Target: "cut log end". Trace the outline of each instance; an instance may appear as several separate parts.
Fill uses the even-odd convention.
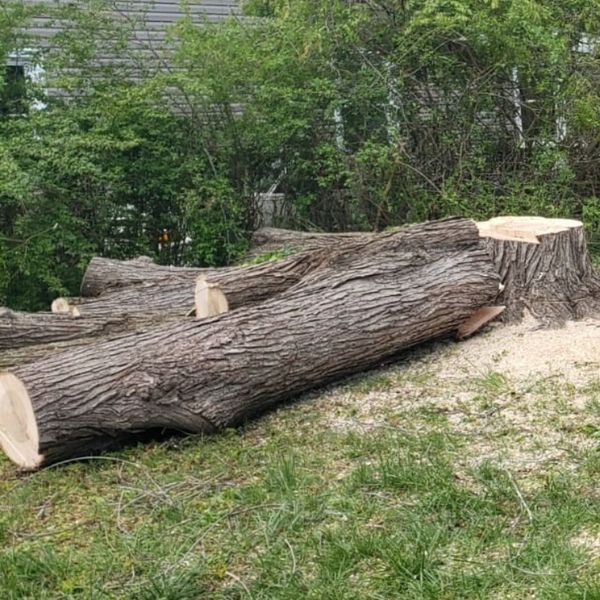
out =
[[[51,312],[56,313],[67,313],[67,314],[71,312],[71,306],[69,302],[66,298],[60,297],[54,300],[51,304]]]
[[[229,311],[228,300],[218,284],[208,282],[205,277],[200,276],[197,280],[195,291],[195,314],[197,319],[202,319],[218,315]]]
[[[51,312],[57,314],[67,314],[74,318],[79,318],[81,314],[80,310],[73,304],[71,304],[67,298],[60,297],[51,302]]]
[[[28,392],[22,382],[14,375],[10,373],[1,373],[0,378],[0,445],[9,458],[17,465],[24,470],[30,470],[38,468],[44,458],[38,454],[39,444],[39,435],[33,408]]]
[[[554,219],[536,216],[504,216],[477,223],[481,237],[507,241],[518,241],[536,244],[540,243],[539,236],[559,233],[583,226],[580,221],[568,219]]]

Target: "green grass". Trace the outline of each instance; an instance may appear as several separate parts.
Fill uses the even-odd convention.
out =
[[[22,477],[5,461],[0,462],[0,599],[26,598],[233,599],[543,598],[600,598],[600,519],[600,439],[597,429],[600,400],[597,378],[580,387],[549,381],[523,387],[495,370],[454,382],[454,388],[431,379],[431,370],[408,362],[351,381],[281,409],[255,423],[217,436],[176,439],[137,446],[90,462],[70,464]],[[501,454],[529,434],[502,414],[509,402],[522,407],[525,393],[535,419],[547,409],[551,426],[572,441],[560,459],[520,469]],[[575,424],[564,408],[570,397],[582,393],[587,401]],[[438,400],[468,387],[470,399],[444,410]],[[356,419],[357,427],[337,427],[335,418]]]

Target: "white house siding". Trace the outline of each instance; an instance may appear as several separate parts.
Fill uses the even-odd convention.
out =
[[[177,0],[163,0],[155,2],[146,2],[142,0],[113,0],[102,4],[102,12],[107,18],[107,30],[97,31],[93,42],[97,45],[93,65],[100,69],[107,66],[121,67],[132,81],[143,79],[145,71],[167,70],[172,68],[169,56],[173,49],[169,40],[169,30],[183,17],[190,17],[195,24],[202,25],[221,22],[230,18],[242,18],[238,0],[189,0],[182,4]],[[38,15],[32,18],[23,33],[21,48],[16,48],[8,58],[9,64],[29,66],[34,60],[38,61],[43,54],[51,51],[54,45],[53,41],[59,33],[68,33],[74,26],[69,21],[57,17],[56,9],[66,9],[73,5],[84,11],[93,7],[97,10],[99,3],[69,0],[13,0],[23,5],[36,8]],[[123,30],[127,32],[126,50],[116,51],[115,47]],[[50,95],[63,95],[59,89],[47,89]],[[89,64],[87,75],[93,76]],[[61,72],[69,74],[69,67]],[[73,65],[72,70],[77,71],[77,65]]]

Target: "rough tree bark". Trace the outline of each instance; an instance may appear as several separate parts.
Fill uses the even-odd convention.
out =
[[[379,234],[367,232],[330,233],[305,232],[274,228],[261,228],[252,234],[251,243],[251,248],[246,257],[253,258],[265,253],[282,251],[292,253],[319,250],[338,247],[348,243],[358,242],[374,238]]]
[[[54,355],[79,346],[86,345],[106,339],[115,339],[108,335],[107,338],[97,337],[86,337],[78,338],[73,340],[26,346],[7,350],[0,351],[0,371],[13,368],[38,361],[50,356]]]
[[[485,249],[481,247],[474,222],[459,219],[439,227],[435,236],[422,234],[427,227],[415,227],[397,238],[395,246],[383,244],[379,253],[374,240],[366,256],[361,248],[332,255],[326,268],[315,270],[296,286],[265,303],[201,321],[181,323],[62,354],[0,375],[0,444],[17,465],[29,469],[70,457],[79,456],[111,445],[123,435],[155,428],[171,428],[192,432],[212,432],[235,425],[285,399],[335,379],[372,366],[406,348],[432,338],[449,335],[480,308],[494,302],[500,283]]]
[[[507,307],[502,316],[505,322],[521,321],[526,311],[546,326],[561,326],[565,321],[600,315],[600,277],[594,273],[587,248],[585,233],[582,223],[574,220],[556,219],[547,219],[540,217],[499,217],[478,225],[496,269],[500,276],[504,289],[498,301]]]
[[[76,318],[68,314],[44,313],[28,313],[18,312],[3,308],[0,312],[0,351],[14,349],[32,345],[48,344],[56,342],[73,340],[79,338],[113,334],[122,332],[130,326],[129,318],[122,316],[112,316],[104,318]]]
[[[193,272],[177,278],[155,283],[135,286],[107,293],[99,298],[84,299],[78,304],[74,304],[72,299],[58,299],[52,302],[57,313],[22,313],[3,308],[0,312],[0,350],[13,350],[28,346],[39,346],[39,354],[43,354],[57,342],[86,338],[121,335],[136,328],[184,318],[193,313],[197,272]],[[278,261],[274,261],[253,266],[213,270],[213,279],[227,294],[230,310],[245,305],[258,303],[294,285],[306,274],[322,262],[323,257],[313,254],[305,254]],[[0,364],[14,364],[36,353],[32,351],[23,353],[19,352],[6,361],[0,360]]]
[[[177,267],[157,265],[147,257],[142,257],[126,261],[117,260],[99,257],[94,257],[89,264],[83,277],[80,292],[82,297],[96,297],[107,291],[139,284],[144,284],[171,279],[188,281],[197,277],[202,274],[215,271],[215,269],[208,269]]]
[[[457,218],[447,218],[421,224],[404,226],[390,231],[374,234],[310,234],[270,228],[262,231],[279,232],[285,237],[289,234],[304,236],[311,241],[315,235],[318,241],[313,246],[309,243],[311,249],[295,256],[310,258],[310,263],[301,279],[305,280],[312,273],[339,265],[346,260],[350,262],[357,256],[365,257],[375,257],[383,251],[402,251],[410,247],[415,249],[434,246],[440,248],[456,249],[464,245],[472,245],[472,238],[465,234],[467,229],[463,227],[461,236],[457,234],[461,225],[468,220]],[[197,278],[196,301],[196,314],[206,313],[206,301],[216,301],[216,296],[206,296],[205,286],[219,289],[224,295],[224,300],[230,308],[238,305],[232,284],[240,285],[234,271],[222,272],[218,270],[213,273],[204,273]],[[344,259],[344,254],[348,254],[349,259]],[[293,260],[293,256],[285,260]],[[217,310],[214,314],[221,312]]]
[[[498,217],[489,221],[478,223],[480,233],[504,285],[504,292],[498,301],[506,306],[501,319],[506,322],[516,322],[522,319],[526,311],[547,326],[560,326],[567,320],[600,315],[600,277],[594,273],[587,249],[584,229],[581,221],[536,217]],[[253,253],[259,254],[265,250],[281,249],[285,244],[294,251],[328,247],[338,249],[358,239],[373,239],[385,234],[327,234],[299,232],[268,228],[257,231],[253,239]]]

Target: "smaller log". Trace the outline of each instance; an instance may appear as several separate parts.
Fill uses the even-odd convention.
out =
[[[30,361],[30,357],[43,356],[60,349],[56,346],[62,342],[72,342],[87,343],[98,338],[113,338],[130,332],[141,327],[148,327],[183,319],[188,316],[182,312],[176,313],[170,311],[149,313],[137,304],[131,311],[126,306],[117,311],[106,308],[81,315],[79,306],[70,306],[70,312],[57,313],[49,312],[29,313],[0,309],[0,351],[3,351],[0,361],[1,368]],[[193,306],[193,294],[190,289],[187,306]]]
[[[140,258],[124,261],[100,257],[93,257],[86,270],[82,281],[80,293],[82,297],[96,297],[108,291],[113,291],[134,285],[142,285],[169,280],[191,281],[202,274],[211,272],[216,269],[179,267],[156,265],[147,257]]]
[[[371,240],[379,234],[371,232],[351,232],[339,233],[305,232],[274,228],[262,228],[254,232],[251,239],[251,248],[246,256],[248,260],[264,254],[275,252],[282,252],[289,254],[319,250],[339,248],[346,244]]]
[[[68,299],[58,299],[54,301],[61,309],[67,304],[70,310],[83,317],[107,318],[116,316],[127,317],[138,322],[148,319],[156,320],[189,316],[194,310],[194,300],[198,276],[211,279],[211,284],[218,284],[227,296],[228,310],[260,303],[298,283],[307,273],[316,268],[324,260],[321,255],[303,254],[276,261],[271,261],[255,265],[206,270],[190,269],[174,269],[169,276],[162,276],[145,283],[136,283],[124,288],[108,289],[102,296],[95,298],[85,298],[77,305],[71,304]],[[122,266],[116,261],[109,261],[118,271]],[[147,263],[143,263],[142,271],[134,271],[138,274],[146,272]],[[157,275],[160,271],[153,271],[153,277]],[[131,265],[127,265],[126,269],[131,269]]]
[[[128,321],[126,317],[113,316],[105,318],[76,318],[69,314],[42,313],[30,313],[18,312],[3,308],[0,312],[0,350],[8,350],[33,345],[47,344],[56,342],[73,340],[79,338],[113,334],[122,331],[127,328]]]

